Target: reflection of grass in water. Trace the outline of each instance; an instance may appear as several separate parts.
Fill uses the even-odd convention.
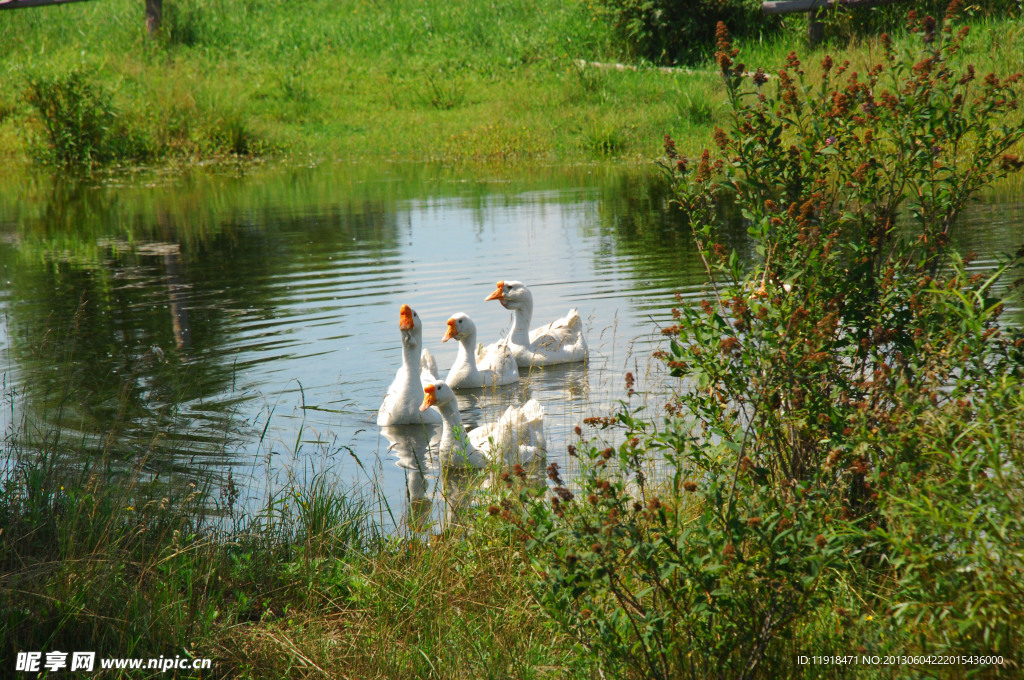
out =
[[[638,216],[661,202],[665,184],[654,169],[608,166],[595,174],[591,166],[524,168],[506,167],[471,169],[409,163],[388,165],[358,164],[316,167],[254,166],[197,168],[179,176],[150,172],[84,178],[60,177],[14,172],[0,165],[0,212],[14,224],[8,236],[23,263],[70,263],[76,267],[106,265],[117,259],[177,246],[188,264],[204,251],[219,250],[225,244],[257,251],[263,247],[275,251],[275,259],[264,264],[269,267],[284,258],[278,232],[299,226],[319,243],[356,243],[382,253],[395,246],[399,238],[394,216],[408,212],[410,200],[452,199],[473,212],[474,220],[482,223],[492,218],[495,196],[509,206],[577,203],[579,186],[596,187],[601,191],[602,220],[612,220],[622,204],[633,205],[632,194],[642,194],[633,213]],[[315,224],[302,218],[311,212],[321,216]],[[643,225],[631,224],[628,231],[644,230]]]
[[[50,432],[59,432],[65,441],[70,440],[83,457],[132,461],[145,454],[147,470],[153,473],[187,472],[198,460],[222,460],[225,452],[245,437],[239,410],[245,401],[233,393],[233,366],[217,370],[189,361],[146,340],[152,320],[162,321],[160,309],[131,310],[131,321],[140,329],[134,335],[124,332],[125,307],[117,304],[106,307],[94,297],[91,305],[84,296],[64,320],[59,311],[42,320],[24,311],[6,324],[12,338],[5,350],[11,363],[3,378],[19,391],[18,407],[23,445],[45,449]],[[204,392],[222,389],[227,393],[223,402],[203,404]]]
[[[604,367],[601,371],[605,385],[592,385],[576,419],[569,423],[567,440],[561,443],[576,452],[588,444],[601,448],[621,446],[625,440],[623,430],[613,422],[612,415],[622,406],[648,420],[648,426],[653,427],[659,420],[665,403],[679,387],[676,380],[665,371],[662,363],[646,350],[646,343],[652,338],[659,339],[659,334],[645,334],[633,337],[625,346],[624,356],[617,356],[619,345],[617,338],[620,330],[617,318],[614,324],[593,335],[595,339],[591,346],[592,357],[587,369],[592,372],[595,367],[594,351],[610,346],[611,350],[604,358]],[[666,475],[668,471],[658,456],[646,456],[643,461],[648,484],[655,487],[667,483]],[[583,470],[584,462],[574,453],[565,454],[561,471],[567,487],[576,489],[576,481]],[[607,395],[609,402],[595,403],[589,397],[593,393]],[[612,460],[610,464],[615,467],[616,461]]]

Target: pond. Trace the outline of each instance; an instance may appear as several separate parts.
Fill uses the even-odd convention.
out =
[[[2,429],[26,428],[39,438],[60,428],[63,443],[84,456],[112,458],[142,467],[148,475],[180,482],[209,477],[241,491],[239,503],[258,508],[271,491],[306,484],[321,474],[348,488],[368,488],[384,502],[382,520],[401,525],[409,515],[441,517],[436,460],[424,452],[429,431],[380,431],[373,416],[400,363],[399,306],[408,303],[422,318],[425,344],[445,374],[455,357],[455,342],[441,343],[448,317],[460,311],[471,315],[485,344],[508,333],[511,315],[496,302],[484,302],[498,280],[520,279],[533,290],[535,326],[579,309],[590,348],[590,362],[536,371],[515,387],[460,395],[463,416],[469,425],[495,420],[509,404],[535,397],[544,407],[549,460],[571,468],[565,449],[584,417],[609,415],[626,395],[624,375],[632,371],[640,383],[631,404],[657,411],[672,386],[650,355],[662,342],[657,328],[670,324],[674,296],[700,297],[706,277],[690,238],[671,217],[665,181],[650,167],[588,166],[535,168],[525,173],[386,164],[217,168],[166,176],[155,174],[103,181],[66,181],[22,175],[5,179],[0,195],[0,354],[4,377]],[[1020,245],[1024,231],[1021,197],[991,196],[968,214],[961,247],[980,255],[971,267],[983,270]],[[744,251],[744,230],[737,224],[731,239]]]

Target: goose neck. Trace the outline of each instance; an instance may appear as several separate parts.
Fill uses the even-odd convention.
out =
[[[455,365],[467,364],[473,372],[477,369],[475,348],[476,342],[475,332],[459,338],[459,347]]]
[[[457,407],[452,402],[448,402],[443,404],[437,404],[442,416],[442,433],[439,448],[439,456],[442,463],[446,462],[450,456],[454,447],[455,441],[455,429],[463,429],[461,415]]]
[[[410,336],[403,339],[402,347],[403,361],[403,366],[411,373],[419,374],[419,364],[421,356],[421,352],[420,343],[413,337]]]
[[[510,340],[515,344],[525,346],[529,346],[529,330],[532,314],[532,303],[525,301],[512,310],[514,319],[513,326],[510,336]]]

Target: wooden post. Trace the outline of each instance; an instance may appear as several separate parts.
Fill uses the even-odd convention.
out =
[[[822,42],[824,35],[823,10],[819,7],[813,7],[807,12],[808,22],[808,32],[807,36],[809,46],[813,48]]]
[[[149,36],[153,36],[160,27],[162,20],[162,0],[145,0],[145,5],[146,25]]]

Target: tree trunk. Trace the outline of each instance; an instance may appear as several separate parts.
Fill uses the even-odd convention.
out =
[[[153,36],[160,27],[162,19],[162,0],[145,0],[146,12],[146,25],[149,36]]]

